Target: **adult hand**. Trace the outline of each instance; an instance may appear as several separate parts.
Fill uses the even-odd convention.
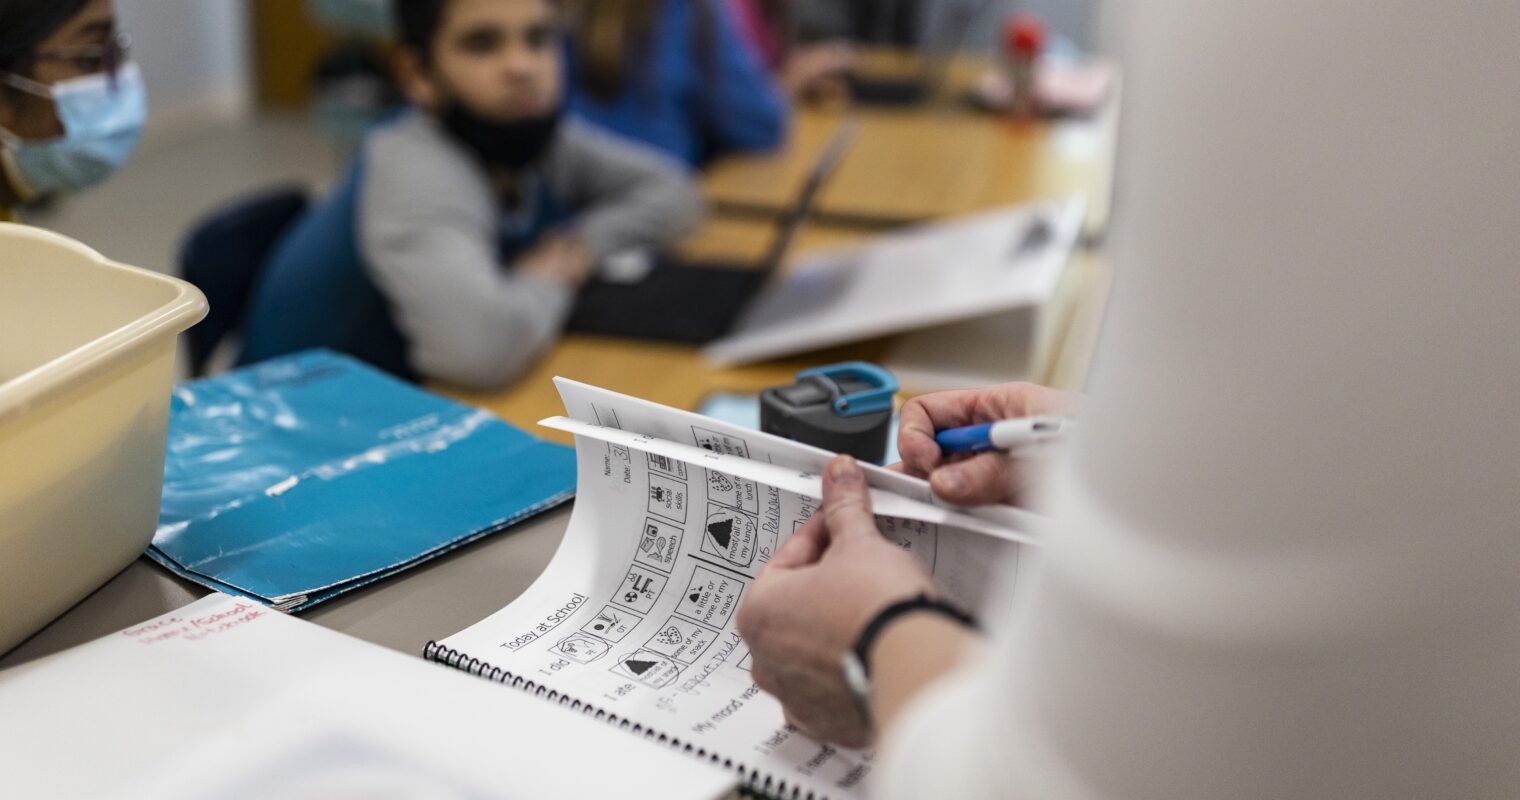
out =
[[[863,472],[852,458],[840,456],[830,462],[823,477],[822,507],[779,548],[750,588],[738,613],[737,628],[750,648],[754,681],[781,701],[789,721],[811,737],[849,747],[868,745],[872,734],[843,679],[840,658],[851,649],[871,617],[893,602],[935,590],[926,568],[911,554],[885,540],[877,529]]]
[[[572,235],[560,233],[552,233],[547,235],[517,259],[515,268],[519,274],[550,282],[579,286],[589,277],[593,266],[593,258],[590,250],[580,239]]]
[[[946,457],[934,439],[935,431],[1026,416],[1069,413],[1077,403],[1078,395],[1027,383],[1010,383],[979,389],[935,393],[910,400],[901,411],[898,445],[902,458],[902,471],[914,476],[928,479],[935,494],[948,502],[964,505],[1018,502],[1021,493],[1029,488],[1037,477],[1039,463],[1019,460],[998,452]]]

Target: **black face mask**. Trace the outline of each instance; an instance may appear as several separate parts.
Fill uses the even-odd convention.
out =
[[[539,160],[553,141],[562,116],[562,108],[558,107],[541,116],[521,119],[513,122],[499,122],[476,114],[457,101],[451,101],[443,112],[441,120],[446,130],[490,168],[502,168],[516,171]]]

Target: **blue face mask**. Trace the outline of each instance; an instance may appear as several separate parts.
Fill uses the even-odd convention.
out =
[[[76,191],[103,181],[123,165],[138,142],[147,117],[146,90],[139,66],[130,62],[118,70],[114,78],[105,74],[90,75],[49,86],[17,75],[0,74],[0,81],[32,94],[51,99],[64,129],[63,137],[42,141],[27,141],[0,127],[0,142],[4,143],[18,176],[32,195]]]

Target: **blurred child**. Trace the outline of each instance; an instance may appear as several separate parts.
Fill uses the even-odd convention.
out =
[[[396,16],[404,52],[404,83],[417,108],[371,135],[344,186],[302,221],[280,246],[254,295],[241,362],[247,363],[318,345],[348,353],[402,376],[486,389],[510,382],[554,341],[581,285],[601,258],[625,248],[665,246],[692,228],[701,213],[697,189],[679,163],[564,117],[561,15],[551,0],[398,0]]]
[[[124,164],[138,141],[147,116],[146,101],[140,70],[127,60],[125,40],[119,35],[112,0],[0,0],[0,220],[14,221],[14,208],[37,197],[78,191],[106,179]]]
[[[779,81],[786,93],[795,99],[847,99],[849,91],[848,77],[856,62],[854,49],[846,39],[839,37],[803,43],[795,40],[797,4],[790,0],[729,0],[729,5],[744,37]]]
[[[758,54],[740,34],[725,0],[580,0],[569,5],[573,10],[569,105],[578,115],[621,134],[646,142],[695,166],[727,152],[766,150],[778,147],[785,133],[787,110],[783,93],[764,67]]]

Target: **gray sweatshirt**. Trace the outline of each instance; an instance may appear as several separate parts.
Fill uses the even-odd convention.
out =
[[[570,287],[517,274],[499,261],[497,244],[504,211],[478,163],[427,114],[416,113],[373,135],[365,145],[366,178],[359,197],[358,244],[372,280],[390,302],[397,326],[408,341],[408,360],[424,377],[472,388],[496,388],[515,378],[553,342],[575,298]],[[659,154],[568,118],[542,163],[525,180],[542,180],[571,217],[569,229],[581,237],[598,259],[624,248],[665,246],[689,232],[701,218],[700,192],[682,165]]]

